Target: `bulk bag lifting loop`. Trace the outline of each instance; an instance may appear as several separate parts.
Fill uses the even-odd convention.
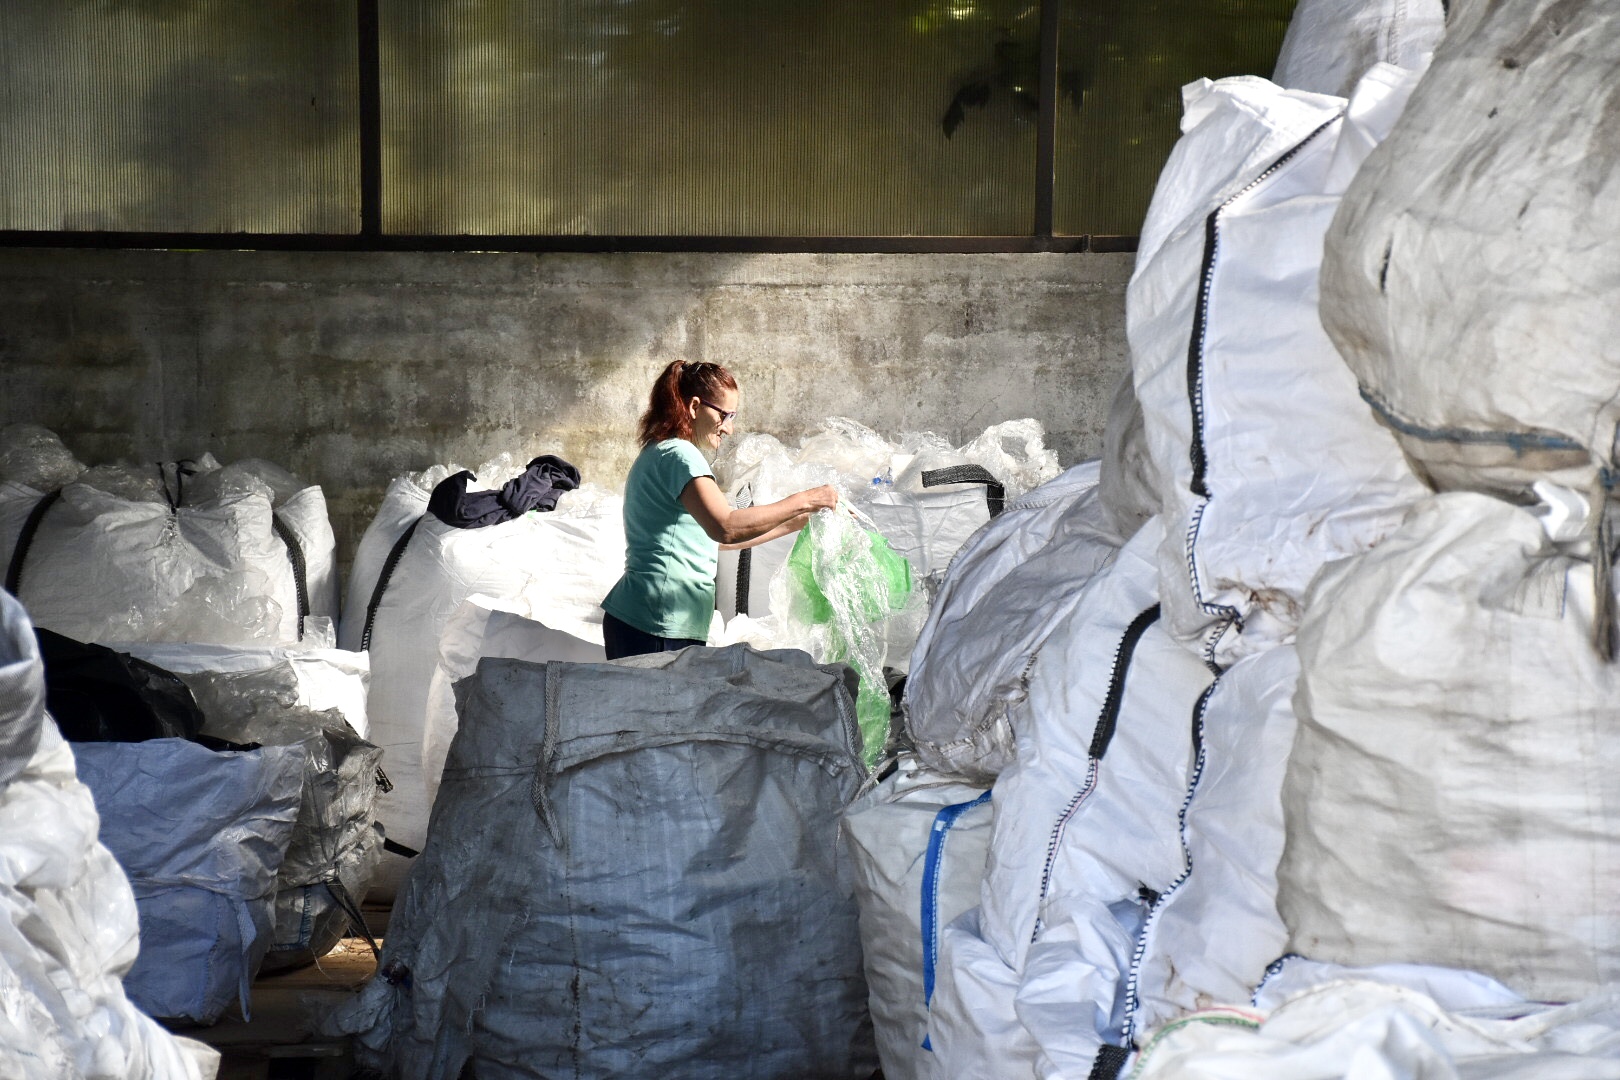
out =
[[[5,592],[19,597],[18,589],[23,581],[23,566],[46,515],[62,496],[62,489],[48,492],[30,510],[11,552],[11,561],[6,563]],[[298,641],[302,641],[305,634],[305,621],[309,616],[309,583],[308,560],[296,535],[277,513],[271,513],[271,529],[287,548],[287,562],[292,565],[293,581],[298,607]],[[178,503],[168,492],[167,476],[165,476],[164,493],[171,514],[178,511]]]

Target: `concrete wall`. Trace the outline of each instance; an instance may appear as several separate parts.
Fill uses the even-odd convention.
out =
[[[1127,361],[1123,311],[1131,255],[401,254],[0,250],[0,423],[33,422],[50,427],[85,462],[165,460],[211,452],[222,461],[259,456],[281,464],[326,489],[345,563],[392,476],[447,460],[473,467],[497,453],[558,453],[581,467],[587,479],[618,486],[634,453],[634,425],[655,372],[673,358],[718,360],[733,369],[743,387],[738,431],[769,431],[792,443],[829,415],[847,415],[891,436],[905,430],[936,430],[959,444],[996,421],[1033,415],[1066,465],[1098,455],[1109,396]]]

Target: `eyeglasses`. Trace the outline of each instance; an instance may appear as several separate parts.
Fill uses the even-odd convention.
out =
[[[700,404],[704,405],[714,410],[718,414],[720,423],[724,424],[734,419],[737,414],[735,410],[731,411],[724,410],[710,402],[706,400],[699,398]]]

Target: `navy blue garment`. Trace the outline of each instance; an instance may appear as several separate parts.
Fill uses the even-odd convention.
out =
[[[435,487],[428,504],[428,512],[447,525],[458,528],[480,528],[516,519],[531,510],[553,511],[562,493],[578,488],[582,476],[575,466],[556,456],[546,455],[532,459],[521,475],[509,481],[498,490],[466,491],[468,483],[476,478],[472,472],[464,470],[448,477]]]
[[[618,619],[610,613],[604,612],[603,623],[606,656],[608,660],[652,653],[677,651],[683,648],[704,645],[704,641],[700,639],[665,638],[649,634]]]

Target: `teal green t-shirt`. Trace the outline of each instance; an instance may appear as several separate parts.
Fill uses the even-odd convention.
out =
[[[714,611],[718,545],[679,501],[682,492],[695,477],[714,475],[707,461],[695,445],[683,439],[670,439],[644,448],[632,466],[626,484],[623,509],[626,544],[626,564],[624,574],[601,604],[604,610],[629,625],[653,636],[706,640]]]

